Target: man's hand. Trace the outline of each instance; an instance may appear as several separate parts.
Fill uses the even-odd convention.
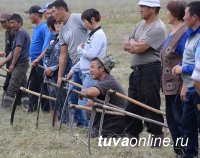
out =
[[[5,52],[0,52],[0,57],[5,57],[6,56]]]
[[[57,83],[60,87],[62,81],[62,77],[58,77],[57,82]]]
[[[15,66],[12,64],[9,66],[9,73],[13,73],[11,72],[13,71]]]
[[[48,69],[47,67],[44,71],[45,75],[50,76],[54,75],[53,74],[53,70],[52,72],[51,68],[48,67]]]
[[[67,74],[66,79],[69,80],[71,79],[73,74],[73,70],[69,70],[71,71]]]
[[[128,51],[130,49],[130,45],[128,37],[126,40],[125,38],[124,47],[124,51]]]
[[[32,67],[38,66],[37,65],[39,62],[38,58],[37,60],[36,58],[31,64]]]
[[[182,74],[182,67],[179,65],[178,65],[174,66],[174,68],[172,70],[172,74],[175,76]]]
[[[92,107],[94,105],[94,101],[90,99],[89,99],[86,105],[88,107]]]

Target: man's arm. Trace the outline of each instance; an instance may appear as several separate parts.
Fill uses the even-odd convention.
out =
[[[14,51],[13,56],[12,62],[9,68],[10,74],[12,72],[21,54],[22,48],[21,46],[17,46]]]
[[[150,48],[150,46],[149,46],[143,41],[138,42],[130,40],[130,44],[133,52],[137,54],[141,54],[145,52],[146,50]]]
[[[45,55],[46,51],[46,49],[31,63],[32,66],[36,66],[42,59]]]
[[[0,68],[4,65],[9,61],[12,59],[12,53],[11,51],[4,61],[0,62]]]
[[[194,85],[196,90],[199,96],[200,94],[200,81],[194,80]]]
[[[65,44],[61,46],[61,50],[59,60],[59,66],[58,77],[57,84],[59,84],[60,86],[62,79],[67,63],[68,53],[68,48],[66,44]]]
[[[129,39],[127,39],[124,44],[124,50],[127,51],[132,54],[139,54],[143,53],[148,49],[151,47],[149,46],[143,41],[137,42],[133,39],[127,40]]]
[[[84,89],[83,88],[82,93],[86,94],[87,96],[92,98],[96,97],[100,95],[100,93],[99,89],[98,89],[95,87],[89,87],[91,88]]]

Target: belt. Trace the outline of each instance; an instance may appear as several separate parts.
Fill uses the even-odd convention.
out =
[[[162,62],[158,61],[156,62],[155,62],[147,64],[137,66],[133,66],[130,68],[134,71],[132,72],[137,72],[146,67],[148,67],[153,65],[162,64],[160,63]]]

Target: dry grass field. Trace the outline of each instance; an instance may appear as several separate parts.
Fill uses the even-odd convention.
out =
[[[96,158],[98,157],[107,158],[173,158],[174,154],[171,145],[167,147],[163,147],[159,149],[155,149],[148,147],[120,147],[122,146],[114,147],[98,147],[97,139],[92,139],[92,155],[88,154],[86,143],[87,144],[86,129],[81,129],[74,127],[73,134],[72,136],[69,128],[65,124],[60,132],[58,132],[58,127],[51,129],[49,118],[49,114],[41,113],[38,130],[35,128],[36,118],[36,113],[29,114],[20,107],[18,107],[16,111],[14,125],[10,127],[10,112],[7,112],[0,109],[0,158],[89,158],[87,157]],[[113,55],[117,62],[116,67],[112,72],[122,84],[125,90],[127,91],[128,83],[128,79],[130,71],[129,65],[130,55],[123,51],[123,42],[127,34],[129,34],[134,26],[139,20],[137,9],[137,0],[124,0],[120,1],[116,0],[75,0],[71,1],[67,0],[69,7],[72,12],[81,12],[84,10],[92,7],[98,9],[102,15],[102,26],[106,33],[108,40],[108,53]],[[26,10],[32,5],[36,4],[41,5],[47,1],[41,0],[0,0],[0,12],[7,11],[11,13],[15,12],[21,14],[24,19],[24,27],[28,29],[30,32],[33,27],[28,20],[28,16],[23,12]],[[161,0],[162,2],[161,18],[166,22],[165,11],[165,7],[167,0]],[[4,40],[4,30],[0,27],[0,50],[3,50]],[[4,83],[4,78],[0,77],[0,85]],[[2,87],[0,87],[0,101],[2,97]],[[142,136],[147,137],[148,133],[144,132]],[[162,108],[164,112],[164,102],[162,102]],[[5,74],[1,69],[0,74]],[[167,137],[171,137],[168,134]]]

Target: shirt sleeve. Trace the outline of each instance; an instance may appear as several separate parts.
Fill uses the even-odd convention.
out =
[[[44,42],[43,44],[42,53],[46,48],[47,50],[47,48],[52,37],[52,32],[49,31],[48,28],[45,30],[44,38]]]
[[[93,86],[95,87],[99,90],[102,95],[106,95],[107,91],[108,91],[108,87],[105,81],[103,81],[99,82],[97,85]]]
[[[19,30],[16,36],[16,40],[15,38],[16,42],[16,46],[21,46],[22,47],[25,41],[25,37],[22,31],[20,30]]]
[[[193,72],[191,77],[193,80],[200,81],[200,58],[199,58],[195,66],[195,68]]]
[[[78,61],[72,68],[73,71],[78,72],[80,69],[80,61]]]
[[[158,50],[160,48],[164,41],[165,37],[163,30],[160,28],[152,28],[146,35],[144,41],[147,45],[156,50]]]
[[[195,67],[195,65],[193,63],[192,65],[188,65],[183,67],[182,69],[182,73],[192,75],[193,71]]]
[[[59,42],[61,46],[65,44],[64,37],[63,39],[62,31],[60,31],[59,34]]]
[[[186,41],[188,37],[186,33],[185,32],[179,41],[176,48],[176,53],[179,55],[183,55],[184,50]]]

